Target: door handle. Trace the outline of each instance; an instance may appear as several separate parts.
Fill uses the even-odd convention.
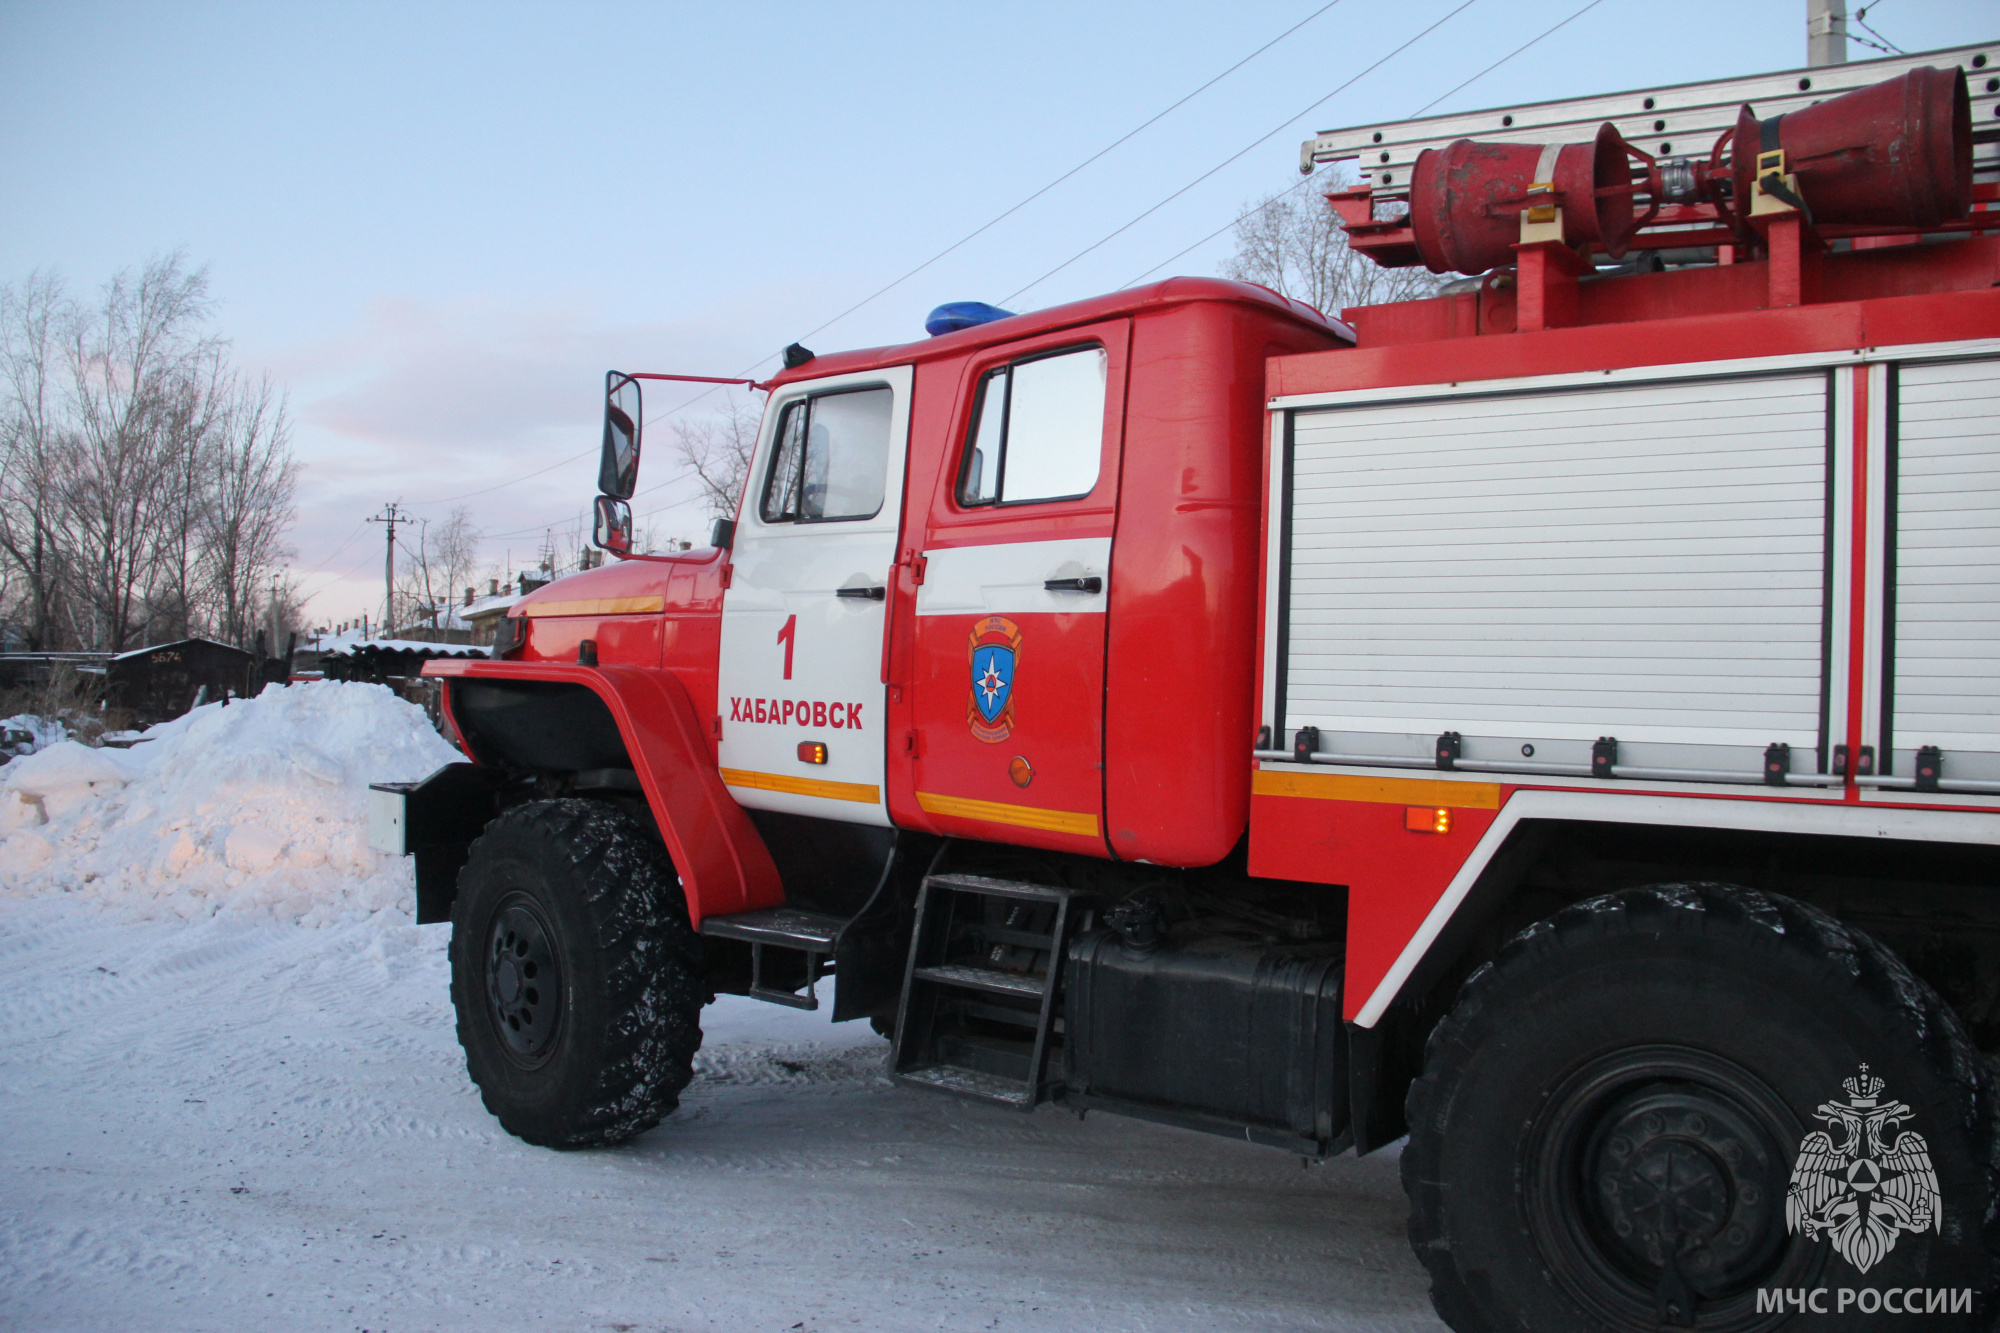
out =
[[[1102,578],[1097,576],[1070,578],[1053,578],[1045,580],[1044,587],[1047,591],[1075,592],[1093,594],[1101,592],[1103,587]]]
[[[886,586],[874,586],[872,587],[844,587],[837,590],[837,596],[842,598],[884,601],[886,597]]]

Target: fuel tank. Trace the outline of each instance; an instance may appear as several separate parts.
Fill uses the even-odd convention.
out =
[[[1339,1150],[1348,1128],[1345,1040],[1341,1018],[1342,971],[1338,943],[1287,944],[1217,932],[1170,937],[1147,949],[1133,949],[1112,929],[1096,929],[1079,935],[1070,945],[1065,982],[1065,1101],[1081,1107],[1094,1106],[1314,1153]]]

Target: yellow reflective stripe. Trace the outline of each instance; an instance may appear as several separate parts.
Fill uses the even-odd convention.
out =
[[[615,598],[561,602],[528,602],[521,607],[521,614],[528,617],[574,615],[637,614],[659,612],[664,610],[664,597],[659,595],[639,597]]]
[[[1423,806],[1498,810],[1500,803],[1500,786],[1493,783],[1427,779],[1390,778],[1345,774],[1326,774],[1264,769],[1253,773],[1253,794]]]
[[[1099,822],[1094,814],[1065,812],[921,792],[916,792],[916,798],[920,808],[929,813],[1091,837],[1099,836]]]
[[[770,791],[870,804],[880,804],[880,790],[876,785],[851,783],[726,768],[722,768],[719,773],[727,786]]]

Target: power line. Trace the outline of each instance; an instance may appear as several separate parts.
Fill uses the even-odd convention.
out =
[[[353,530],[333,551],[311,570],[307,571],[303,577],[310,577],[325,569],[366,527],[367,519],[362,519]]]
[[[1133,286],[1254,216],[1269,204],[1319,180],[1338,164],[1332,164],[1282,191],[1124,284],[1121,290]],[[1414,119],[1518,56],[1604,1],[1590,0],[1584,6],[1504,57],[1411,114],[1407,119]]]
[[[801,338],[811,338],[867,305],[977,237],[1098,161],[1139,134],[1338,5],[1343,0],[1331,0],[1311,14],[1078,164],[918,265]]]
[[[1088,167],[1342,2],[1332,0],[1085,160],[875,292],[803,335],[801,339],[817,335],[937,262]],[[1269,140],[1285,128],[1349,88],[1469,8],[1476,0],[1466,1],[1328,93],[1171,194],[1030,283],[1001,299],[1011,302],[1175,200]],[[1416,117],[1501,67],[1603,2],[1593,0],[1518,48],[1411,114]],[[416,503],[432,505],[470,498],[504,489],[587,457],[593,450],[587,449],[520,477],[475,491]],[[1127,288],[1236,226],[1260,210],[1254,208],[1126,283]],[[714,386],[645,421],[650,425],[689,407],[724,386]],[[486,536],[498,538],[545,530],[557,524],[540,523]],[[1276,199],[1309,185],[1326,173],[1317,173],[1281,192]],[[741,378],[774,358],[766,355],[737,372]],[[646,488],[649,494],[686,478],[691,471]],[[647,518],[676,506],[665,505],[648,512]]]
[[[1874,4],[1861,6],[1852,17],[1851,22],[1861,28],[1873,38],[1855,36],[1851,31],[1847,34],[1850,39],[1888,54],[1896,55],[1907,54],[1865,22],[1866,15],[1871,8],[1878,8],[1880,0]]]
[[[480,535],[483,541],[542,531],[568,520],[562,519],[549,522],[534,523],[521,528]],[[695,475],[693,469],[688,469],[670,478],[657,482],[639,492],[634,496],[651,494]],[[650,513],[657,513],[672,506],[663,506]]]
[[[656,507],[639,516],[639,521],[649,520],[669,511],[700,499],[698,495],[681,498]]]
[[[1470,7],[1478,0],[1465,0],[1447,14],[1330,92],[1277,125],[1247,145],[1122,225],[1031,282],[1002,299],[1002,304],[1009,303],[1129,229],[1257,148],[1298,120],[1312,112]]]
[[[634,499],[639,495],[651,494],[695,475],[695,468],[690,468],[664,481],[658,482],[636,493]]]
[[[505,482],[470,492],[412,503],[419,505],[428,506],[455,502],[491,493],[547,473],[588,456],[595,449],[587,449],[545,467]]]
[[[411,503],[415,505],[428,506],[452,502],[491,493],[547,473],[587,457],[599,451],[593,446],[535,471],[496,485],[467,493]],[[645,419],[643,425],[651,425],[679,412],[727,385],[717,385],[703,391],[665,411]],[[741,378],[772,358],[766,355],[744,369],[736,378]]]
[[[1271,204],[1319,180],[1333,172],[1333,166],[1320,170],[1261,202],[1255,207],[1122,285],[1120,290],[1131,287],[1244,222]]]
[[[1306,17],[1081,162],[865,298],[798,338],[796,342],[816,336],[905,282],[1059,186],[1344,1],[1329,0]],[[593,450],[586,449],[541,469],[502,483],[470,492],[412,503],[422,506],[450,503],[492,493],[586,458]],[[649,425],[699,402],[723,386],[706,389],[645,423]],[[740,371],[737,378],[746,376],[773,358],[767,354]]]
[[[482,534],[482,541],[499,539],[531,533],[544,532],[564,525],[570,519],[566,518],[534,524],[525,527],[492,534]],[[635,521],[644,521],[698,498],[690,496],[655,508],[637,516]],[[637,494],[649,494],[693,476],[694,472],[690,469],[664,481],[658,483]]]
[[[570,515],[557,519],[528,525],[524,527],[491,534],[484,534],[481,540],[493,540],[533,533],[541,533],[564,525],[572,517],[580,518],[580,512],[576,515]]]
[[[1333,0],[1284,32],[1224,71],[1123,136],[1104,149],[1057,178],[1019,203],[925,262],[875,293],[814,329],[801,336],[801,341],[805,338],[813,337],[886,292],[965,243],[1013,213],[1099,159],[1169,113],[1267,50],[1337,5],[1342,0]],[[1249,145],[1151,208],[1109,235],[1065,261],[1034,282],[1003,299],[1009,302],[1091,251],[1095,249],[1171,201],[1261,145],[1287,126],[1315,109],[1396,56],[1471,6],[1477,0],[1465,0],[1460,5],[1367,68],[1354,76],[1331,92],[1278,125]],[[690,406],[724,386],[715,386],[661,414],[661,418]],[[589,451],[585,451],[515,481],[525,480],[586,456]],[[536,531],[550,525],[540,524],[490,535],[496,538]],[[767,355],[738,372],[739,377],[746,376],[772,358]],[[684,479],[692,472],[686,472],[675,478],[648,488],[647,494]],[[487,489],[496,490],[516,483],[509,482]],[[659,418],[650,418],[646,424],[650,424]],[[663,512],[660,508],[651,513]],[[444,501],[433,501],[428,503],[441,503]],[[450,499],[467,497],[446,497]],[[487,492],[476,492],[473,494],[482,494]],[[1593,0],[1594,4],[1602,0]]]
[[[1598,5],[1603,0],[1591,0],[1587,4],[1520,47],[1411,114],[1405,119],[1414,119],[1504,65]]]
[[[428,506],[452,502],[491,493],[547,473],[587,457],[598,450],[593,446],[535,471],[496,485],[463,494],[413,502],[413,505]],[[644,419],[643,425],[651,425],[686,409],[727,385],[721,384],[713,386],[666,410]],[[741,379],[772,358],[767,355],[758,359],[732,379]],[[803,336],[810,337],[822,330],[815,330]]]

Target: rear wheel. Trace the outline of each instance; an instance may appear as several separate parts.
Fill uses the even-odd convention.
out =
[[[487,1107],[509,1132],[538,1145],[565,1148],[616,1143],[652,1127],[676,1105],[700,1041],[700,952],[676,877],[665,854],[632,817],[603,802],[569,799],[526,804],[502,814],[473,845],[454,904],[451,952],[453,997],[468,1070]]]
[[[1985,1228],[1997,1194],[1991,1079],[1956,1017],[1879,942],[1793,900],[1717,885],[1675,885],[1616,894],[1570,908],[1522,933],[1472,979],[1430,1039],[1425,1071],[1409,1093],[1410,1140],[1402,1161],[1414,1248],[1431,1273],[1437,1311],[1459,1331],[1584,1329],[1775,1329],[1801,1310],[1781,1295],[1827,1288],[1828,1314],[1840,1288],[1971,1289],[1982,1320],[1994,1274]],[[1929,1185],[1914,1158],[1926,1154],[1936,1183]],[[1885,1118],[1871,1114],[1898,1102],[1906,1112]],[[1923,1327],[1951,1327],[1940,1314],[1920,1321]]]

